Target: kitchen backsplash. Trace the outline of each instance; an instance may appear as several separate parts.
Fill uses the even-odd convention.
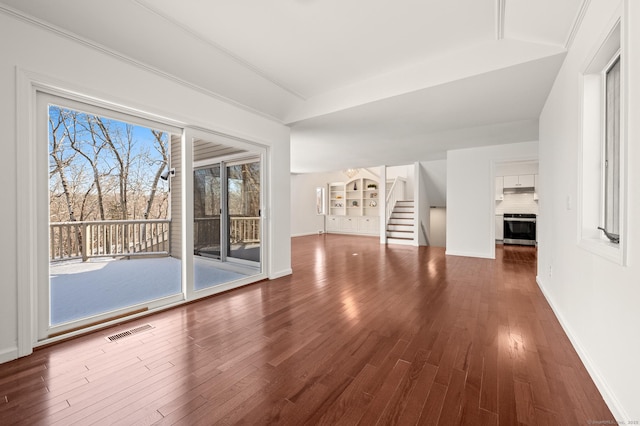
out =
[[[504,193],[504,200],[495,202],[495,214],[514,213],[519,213],[538,214],[538,202],[533,199],[533,193]]]

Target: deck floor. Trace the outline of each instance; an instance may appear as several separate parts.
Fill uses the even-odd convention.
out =
[[[73,261],[54,264],[50,265],[51,313],[51,324],[56,325],[127,307],[181,293],[182,289],[181,278],[182,261],[172,257],[134,258],[128,260],[97,259],[87,262]],[[198,290],[247,277],[239,273],[221,269],[211,260],[194,257],[195,290]]]

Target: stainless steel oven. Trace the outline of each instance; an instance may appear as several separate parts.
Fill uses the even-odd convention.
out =
[[[534,245],[536,244],[536,214],[524,214],[514,213],[516,214],[504,213],[504,227],[503,244]]]

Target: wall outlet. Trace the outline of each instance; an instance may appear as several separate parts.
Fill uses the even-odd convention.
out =
[[[553,266],[549,265],[548,270],[548,277],[551,278],[553,273],[552,267]]]

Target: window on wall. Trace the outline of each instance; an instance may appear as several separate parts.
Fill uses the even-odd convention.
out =
[[[604,119],[605,124],[603,170],[604,187],[602,229],[606,236],[614,243],[619,243],[620,219],[620,113],[621,109],[620,92],[620,56],[616,55],[612,64],[605,70],[603,79],[605,84],[604,97],[605,104]]]
[[[602,37],[601,44],[594,47],[594,53],[586,63],[582,77],[582,131],[579,217],[579,245],[584,248],[620,264],[625,264],[624,226],[625,206],[624,187],[625,165],[625,123],[624,56],[621,51],[620,22],[618,21],[612,28],[610,32]],[[567,209],[571,205],[567,200]]]

